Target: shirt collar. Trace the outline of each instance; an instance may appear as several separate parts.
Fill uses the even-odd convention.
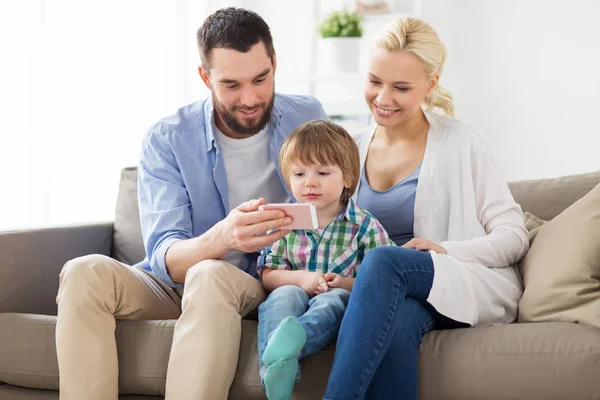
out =
[[[214,119],[214,106],[212,96],[210,96],[205,100],[204,109],[204,123],[206,135],[206,150],[209,151],[216,147],[215,135],[213,129],[216,125]],[[269,124],[269,130],[270,128],[272,133],[279,125],[281,121],[282,114],[277,102],[277,94],[275,94],[274,103]]]
[[[357,207],[354,202],[352,198],[350,198],[345,208],[336,218],[336,220],[341,220],[345,219],[354,224],[360,225],[362,221],[359,221],[359,217],[362,213],[357,212]]]

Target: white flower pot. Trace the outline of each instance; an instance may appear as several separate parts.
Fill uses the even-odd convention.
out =
[[[339,74],[353,74],[359,71],[360,58],[361,38],[351,37],[343,37],[341,38],[321,38],[319,42],[318,62],[320,75],[327,77],[334,77]]]

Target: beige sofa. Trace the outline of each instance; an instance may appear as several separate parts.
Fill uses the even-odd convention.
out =
[[[0,400],[58,399],[58,371],[54,341],[58,273],[65,262],[74,257],[94,253],[109,255],[128,263],[134,263],[143,257],[136,202],[136,169],[123,169],[115,222],[109,223],[0,233]],[[580,324],[550,322],[546,323],[518,323],[502,327],[486,327],[448,331],[434,331],[426,336],[421,347],[419,370],[420,400],[483,400],[526,399],[533,400],[600,400],[600,329]],[[161,399],[164,392],[165,377],[174,321],[119,321],[116,333],[120,365],[120,390],[123,399]],[[516,182],[510,185],[514,196],[524,209],[545,220],[550,220],[600,182],[600,172],[548,180]],[[230,399],[264,399],[264,393],[258,378],[257,357],[256,321],[245,320],[237,374],[230,392]],[[333,346],[307,359],[303,368],[303,379],[296,389],[293,399],[317,399],[322,396],[333,357]]]

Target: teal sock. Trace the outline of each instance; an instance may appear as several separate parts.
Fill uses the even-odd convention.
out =
[[[272,333],[264,352],[262,361],[267,368],[277,361],[286,360],[292,358],[297,358],[303,347],[306,341],[306,334],[303,328],[295,317],[291,316],[284,319],[276,329]]]
[[[289,400],[293,390],[299,366],[297,358],[293,356],[293,358],[277,361],[267,367],[264,377],[264,383],[268,400]]]

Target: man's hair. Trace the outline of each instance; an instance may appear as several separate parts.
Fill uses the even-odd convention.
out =
[[[220,9],[216,11],[207,18],[197,32],[197,42],[202,64],[204,68],[209,69],[211,53],[213,49],[218,48],[232,49],[241,52],[248,52],[253,46],[262,41],[264,44],[268,55],[273,63],[275,53],[271,33],[268,25],[258,14],[252,11],[240,8],[230,7]]]
[[[291,163],[298,162],[308,166],[318,163],[324,165],[337,165],[342,171],[345,185],[349,185],[341,194],[341,201],[346,204],[356,190],[360,177],[360,161],[358,147],[352,138],[344,128],[334,123],[323,120],[314,120],[303,124],[293,131],[283,144],[279,156],[279,162],[286,184],[290,186]]]

